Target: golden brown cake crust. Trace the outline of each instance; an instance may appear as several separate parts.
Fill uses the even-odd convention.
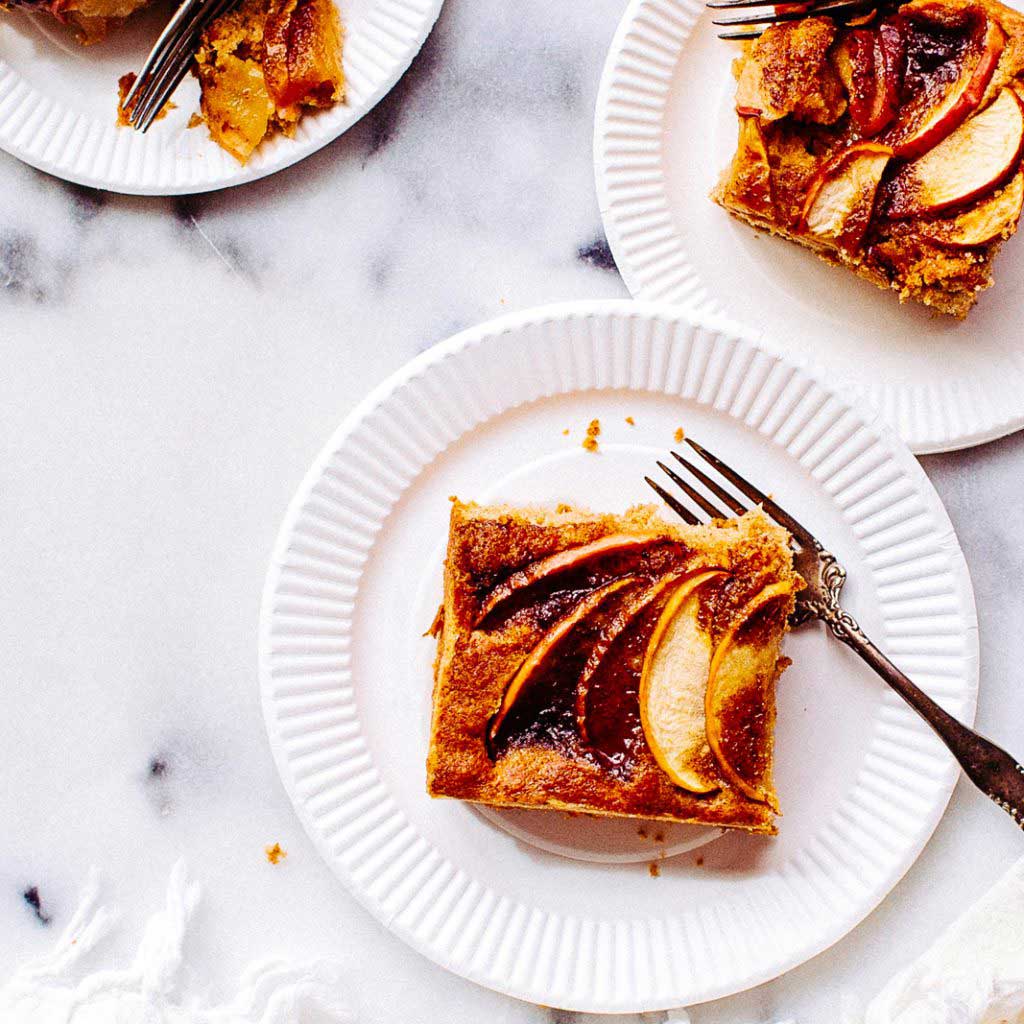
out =
[[[772,812],[764,803],[752,801],[726,785],[713,794],[698,797],[673,785],[645,747],[628,779],[611,774],[600,765],[570,751],[539,746],[512,747],[495,761],[489,756],[485,736],[489,720],[501,702],[505,683],[537,641],[537,630],[527,627],[492,631],[473,629],[481,612],[481,580],[496,579],[546,556],[617,533],[682,541],[689,547],[686,570],[718,565],[730,569],[737,584],[729,599],[735,609],[769,581],[795,580],[787,534],[756,512],[734,521],[696,528],[671,525],[660,519],[653,507],[638,507],[621,516],[595,514],[569,509],[561,511],[484,506],[453,502],[437,657],[427,778],[429,794],[507,806],[559,808],[598,814],[638,816],[775,833]],[[786,662],[778,659],[766,707],[768,744],[766,782],[771,787],[771,727],[774,721],[774,682]],[[765,640],[777,651],[792,601],[790,596],[773,635]]]

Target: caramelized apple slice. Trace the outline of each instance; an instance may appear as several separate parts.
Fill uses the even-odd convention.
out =
[[[478,626],[484,620],[500,605],[523,590],[553,576],[580,567],[597,558],[635,550],[650,544],[657,537],[646,537],[627,534],[611,534],[591,543],[561,551],[532,563],[514,573],[492,590],[483,604],[474,626]]]
[[[646,587],[626,596],[618,612],[606,626],[589,654],[577,685],[576,702],[577,725],[583,744],[590,744],[588,721],[588,701],[591,683],[615,641],[635,622],[638,616],[669,588],[680,581],[682,573],[669,573]]]
[[[889,147],[873,142],[859,142],[850,146],[825,163],[813,178],[805,200],[801,220],[801,230],[850,254],[858,251],[872,216],[877,190],[892,153]]]
[[[720,641],[711,660],[705,696],[705,715],[707,740],[722,773],[731,785],[752,800],[774,806],[772,797],[765,785],[765,765],[760,762],[760,755],[765,747],[766,734],[772,727],[771,715],[765,715],[761,710],[770,698],[770,689],[774,682],[778,654],[774,647],[744,636],[759,616],[767,613],[771,604],[789,597],[794,588],[792,582],[784,581],[766,587],[752,598]]]
[[[337,12],[332,0],[271,0],[264,27],[262,65],[268,91],[279,109],[300,103],[311,106],[327,106],[341,98],[343,87],[343,76],[340,59],[341,49],[341,32]]]
[[[591,592],[576,607],[541,638],[520,665],[507,684],[499,710],[491,719],[488,730],[488,739],[492,745],[505,721],[524,691],[554,653],[559,645],[581,621],[594,612],[610,595],[635,582],[636,577],[626,576],[613,581]]]
[[[757,118],[748,116],[739,118],[739,132],[737,150],[734,158],[733,171],[728,188],[728,197],[730,202],[756,216],[770,217],[773,210],[770,165],[760,122]]]
[[[886,22],[877,31],[855,30],[845,39],[837,56],[837,63],[850,95],[849,108],[852,123],[862,137],[871,137],[887,126],[896,116],[903,50],[901,33],[895,24]]]
[[[641,673],[639,700],[641,723],[645,738],[655,760],[676,786],[697,794],[713,792],[720,784],[707,752],[704,703],[711,662],[711,639],[699,620],[699,589],[709,581],[727,575],[723,569],[704,571],[686,578],[671,595],[659,617],[649,641]]]
[[[976,111],[984,97],[1005,45],[1006,37],[1000,26],[979,7],[954,8],[947,4],[932,3],[902,9],[910,19],[926,27],[930,20],[938,26],[948,28],[951,21],[960,20],[964,30],[971,33],[971,43],[965,53],[953,81],[942,88],[922,88],[914,99],[903,107],[900,120],[881,140],[893,147],[895,155],[901,159],[913,159],[927,152],[948,136]],[[941,81],[937,76],[932,76],[932,81]]]
[[[1024,109],[1014,89],[1004,88],[987,108],[968,120],[950,136],[923,156],[901,169],[885,187],[885,209],[888,217],[896,219],[939,211],[964,204],[996,188],[1017,167],[1024,144]]]
[[[971,248],[1009,237],[1015,229],[1024,206],[1024,172],[1018,171],[1008,184],[1000,190],[952,218],[924,223],[921,230],[925,237],[945,247],[957,249]]]

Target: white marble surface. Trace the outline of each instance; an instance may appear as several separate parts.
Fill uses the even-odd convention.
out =
[[[450,976],[402,946],[349,897],[307,843],[276,778],[258,711],[254,629],[266,558],[285,505],[312,457],[345,412],[374,384],[420,349],[477,320],[547,301],[625,294],[603,244],[591,173],[590,120],[602,61],[623,0],[554,4],[537,0],[450,0],[434,34],[401,85],[367,121],[309,161],[252,187],[196,199],[143,201],[94,193],[54,181],[0,153],[0,316],[4,352],[0,383],[0,649],[0,971],[47,947],[71,913],[91,865],[99,865],[132,931],[162,899],[170,866],[183,854],[207,892],[187,969],[214,993],[227,991],[243,964],[266,953],[342,955],[350,965],[352,997],[368,1024],[575,1022],[584,1018],[515,1002]],[[837,947],[774,983],[694,1011],[696,1024],[741,1024],[786,1014],[808,1024],[834,1024],[843,999],[869,996],[1024,851],[1024,836],[968,786],[961,785],[932,843],[882,908]],[[982,641],[981,727],[1019,752],[1024,750],[1023,435],[970,452],[923,460],[953,516],[975,580]],[[278,840],[289,854],[282,866],[268,865],[262,848]],[[37,886],[42,915],[23,897]]]

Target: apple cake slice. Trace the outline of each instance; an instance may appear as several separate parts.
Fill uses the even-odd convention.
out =
[[[697,823],[772,834],[777,806],[772,773],[776,680],[787,662],[778,653],[801,579],[794,573],[787,533],[758,512],[699,528],[661,521],[653,506],[636,507],[622,516],[593,514],[561,506],[557,512],[455,503],[452,508],[443,601],[434,630],[438,641],[427,779],[429,794],[502,806],[556,809]]]
[[[825,16],[772,26],[746,46],[734,66],[739,133],[738,150],[711,197],[736,217],[809,248],[826,261],[847,267],[874,284],[958,318],[965,317],[981,292],[992,284],[991,264],[1002,243],[1015,232],[1024,202],[1024,174],[1020,171],[1024,137],[1024,17],[995,0],[914,0],[886,14],[883,7],[855,27],[838,25]]]

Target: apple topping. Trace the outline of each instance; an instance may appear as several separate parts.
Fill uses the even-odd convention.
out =
[[[761,126],[756,117],[740,117],[739,122],[739,138],[732,173],[728,187],[729,201],[756,216],[771,217],[773,205],[770,164]]]
[[[279,110],[299,103],[310,106],[327,106],[341,98],[343,91],[343,74],[340,61],[341,31],[336,10],[330,0],[271,0],[264,25],[262,65],[267,89]]]
[[[490,721],[488,728],[488,742],[493,744],[509,715],[531,683],[549,664],[561,644],[581,622],[593,613],[612,594],[636,582],[636,576],[626,576],[606,584],[589,593],[575,608],[543,636],[522,662],[506,685],[501,705]]]
[[[764,775],[766,766],[761,761],[765,735],[771,731],[773,714],[769,712],[755,716],[748,714],[751,707],[770,707],[770,697],[777,669],[777,651],[749,636],[763,616],[771,613],[784,614],[784,601],[793,591],[793,583],[785,581],[767,586],[751,599],[731,627],[721,639],[711,659],[706,687],[704,712],[707,740],[724,778],[749,799],[773,806]]]
[[[877,190],[892,153],[890,147],[872,142],[859,142],[851,145],[824,164],[813,178],[805,199],[801,220],[801,230],[850,254],[858,251],[871,220]]]
[[[591,684],[613,645],[637,620],[640,615],[670,587],[678,583],[683,575],[672,571],[647,586],[627,595],[618,611],[602,630],[587,659],[577,684],[576,705],[577,725],[582,742],[587,746],[591,741],[589,697],[591,690]]]
[[[653,758],[675,785],[694,793],[709,793],[721,787],[708,752],[704,705],[712,659],[711,639],[699,620],[699,589],[709,581],[726,575],[725,570],[709,570],[685,579],[671,595],[660,615],[649,640],[641,672],[639,701],[642,729]]]
[[[629,534],[612,534],[590,543],[558,552],[548,557],[538,560],[515,572],[493,589],[483,604],[475,624],[477,626],[499,606],[526,588],[557,575],[581,567],[598,558],[636,550],[652,543],[655,537],[646,537]]]
[[[947,248],[964,249],[987,244],[1001,238],[1008,238],[1014,232],[1024,206],[1024,172],[1018,171],[1008,184],[993,194],[979,201],[953,218],[928,222],[922,225],[922,234],[932,241]]]
[[[895,118],[899,103],[899,88],[902,74],[903,46],[902,34],[895,23],[885,22],[875,31],[860,29],[850,32],[838,49],[836,55],[837,67],[849,94],[849,110],[852,123],[861,137],[875,136]]]
[[[901,46],[906,45],[909,88],[913,89],[913,98],[903,106],[898,122],[879,140],[892,147],[897,158],[909,160],[918,157],[934,147],[953,132],[977,110],[984,97],[1005,45],[1006,37],[1000,26],[979,7],[956,8],[944,3],[933,2],[902,7],[906,28]]]
[[[938,145],[916,160],[902,167],[884,188],[884,208],[888,218],[897,219],[944,210],[967,203],[999,186],[1018,165],[1024,143],[1024,109],[1015,91],[1005,87],[987,108],[971,118]]]

